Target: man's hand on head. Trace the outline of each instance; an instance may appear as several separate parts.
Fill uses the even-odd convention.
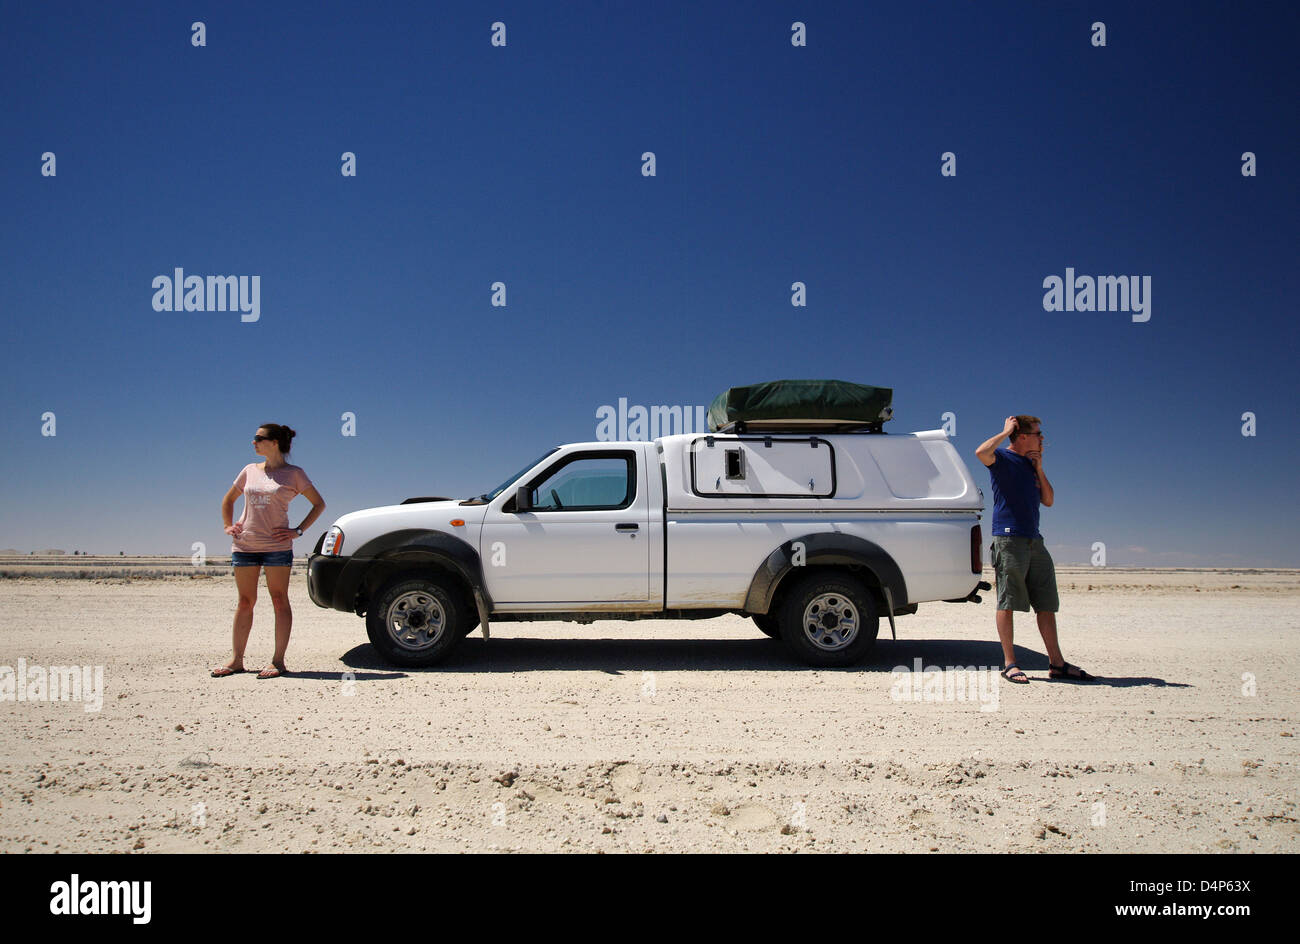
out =
[[[1016,416],[1010,416],[1005,419],[1003,434],[1005,436],[1009,436],[1016,432],[1018,424],[1017,421]]]

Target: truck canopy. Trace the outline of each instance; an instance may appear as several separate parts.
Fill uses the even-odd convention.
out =
[[[655,440],[663,452],[669,510],[697,511],[794,510],[809,512],[846,511],[980,511],[984,500],[970,473],[942,429],[908,434],[877,435],[860,433],[799,435],[795,433],[711,434],[680,434]]]

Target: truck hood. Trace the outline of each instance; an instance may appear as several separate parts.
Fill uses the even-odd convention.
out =
[[[423,529],[434,530],[457,536],[473,546],[477,546],[480,528],[487,505],[461,505],[459,499],[382,506],[355,511],[342,515],[334,523],[344,534],[344,557],[370,540],[396,530],[407,529]],[[454,526],[450,523],[454,519],[464,520],[464,525]]]

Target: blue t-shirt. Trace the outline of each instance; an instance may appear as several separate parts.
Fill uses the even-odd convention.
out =
[[[1036,473],[1032,461],[1006,448],[1000,448],[995,451],[995,463],[988,467],[991,476],[994,505],[992,527],[994,536],[1016,535],[1034,538],[1041,537],[1039,530],[1040,494]]]

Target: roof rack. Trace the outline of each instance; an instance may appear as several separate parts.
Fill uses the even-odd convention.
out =
[[[883,433],[883,422],[867,423],[856,421],[825,419],[774,419],[760,420],[736,420],[720,428],[715,432],[727,434],[743,434],[752,432],[773,433]]]

